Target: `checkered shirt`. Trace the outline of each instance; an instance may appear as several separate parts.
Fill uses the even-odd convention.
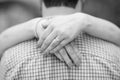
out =
[[[37,41],[35,40],[26,41],[19,44],[6,51],[2,59],[0,66],[0,75],[1,79],[0,80],[2,80],[2,78],[6,80],[120,80],[120,48],[113,44],[108,42],[91,36],[86,34],[82,34],[73,42],[78,46],[81,56],[81,63],[79,67],[77,67],[73,66],[72,68],[68,68],[64,62],[62,62],[53,55],[48,56],[46,57],[41,54],[39,49],[36,48]]]

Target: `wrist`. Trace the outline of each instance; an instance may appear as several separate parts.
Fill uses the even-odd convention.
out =
[[[29,31],[31,32],[34,37],[37,37],[36,29],[37,29],[39,21],[42,19],[40,18],[34,18],[36,19],[32,19],[30,22],[30,26],[28,26]],[[30,27],[30,28],[29,29],[29,27]]]
[[[76,13],[76,18],[77,16],[80,26],[79,24],[80,28],[80,32],[83,31],[81,32],[85,33],[88,27],[91,26],[91,22],[90,17],[91,19],[90,15],[83,13]]]

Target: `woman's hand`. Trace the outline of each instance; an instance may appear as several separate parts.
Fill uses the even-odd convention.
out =
[[[81,62],[81,55],[77,47],[78,46],[75,46],[73,42],[72,42],[68,44],[57,52],[55,53],[54,53],[56,57],[60,59],[60,60],[65,62],[70,69],[72,66],[79,66]]]
[[[63,61],[69,66],[67,67],[72,67],[74,65],[79,66],[81,61],[80,58],[81,60],[81,56],[78,49],[73,43],[73,42],[70,43],[66,45],[66,46],[62,48],[58,51],[55,53],[53,54],[59,59],[61,60],[59,61]],[[43,19],[39,21],[38,22],[35,29],[35,33],[38,38],[40,38],[41,34],[44,32],[47,27],[47,26],[49,23],[49,21],[45,19]],[[47,55],[49,54],[44,54]]]
[[[82,31],[86,25],[85,22],[86,22],[85,18],[86,20],[86,15],[82,13],[74,13],[76,14],[68,15],[58,16],[52,19],[49,24],[45,31],[44,31],[40,37],[39,42],[38,41],[39,46],[37,46],[41,48],[41,52],[47,53],[49,52],[56,53],[54,52],[58,51],[67,44],[72,41],[78,36],[81,31],[82,33]]]

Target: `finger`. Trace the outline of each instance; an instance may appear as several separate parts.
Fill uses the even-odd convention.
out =
[[[60,53],[58,52],[57,51],[54,55],[61,61],[63,62],[64,60]]]
[[[76,53],[79,58],[80,62],[79,60],[80,64],[81,64],[82,55],[81,54],[78,47],[76,47],[78,46],[72,43],[71,44],[73,47]]]
[[[52,27],[48,27],[41,35],[40,37],[39,35],[39,40],[37,46],[37,47],[41,47],[42,44],[48,35],[52,32],[53,28]]]
[[[59,36],[55,38],[48,47],[45,51],[45,53],[47,53],[51,51],[53,49],[58,45],[59,45],[62,40],[64,40],[64,38],[60,36]]]
[[[65,39],[57,46],[55,47],[57,48],[55,48],[50,52],[55,53],[57,51],[58,51],[62,48],[67,44],[68,44],[69,40]]]
[[[66,44],[65,48],[68,53],[68,54],[72,60],[75,65],[78,66],[79,66],[80,62],[80,60],[78,56],[77,57],[77,52],[75,51],[73,47],[74,47],[71,43],[67,45]]]
[[[60,51],[59,51],[65,62],[70,69],[73,65],[73,64],[66,51],[63,47]]]
[[[50,45],[52,41],[56,38],[57,35],[54,31],[50,33],[43,42],[41,46],[41,50],[40,48],[41,52],[43,52],[45,53],[43,54],[48,53],[50,52],[46,51],[48,52],[44,52],[45,51],[46,48]]]

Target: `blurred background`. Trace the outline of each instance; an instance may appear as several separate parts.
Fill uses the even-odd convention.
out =
[[[7,28],[12,26],[29,20],[36,17],[40,17],[41,15],[40,0],[0,0],[0,34],[3,30],[7,29]],[[120,0],[86,0],[85,4],[84,5],[83,11],[86,13],[93,15],[97,17],[103,18],[113,22],[114,23],[119,26],[120,26]]]
[[[40,12],[40,1],[38,0],[0,0],[0,32],[1,32],[7,28],[20,23],[24,22],[33,18],[38,17],[41,15]]]

